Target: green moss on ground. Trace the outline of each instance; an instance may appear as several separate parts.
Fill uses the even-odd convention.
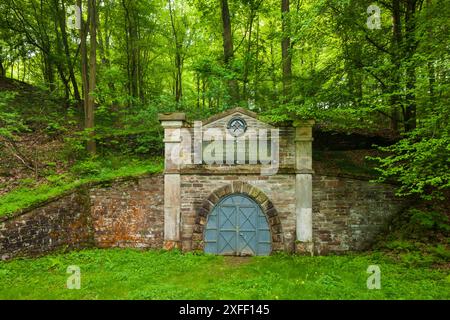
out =
[[[156,158],[144,160],[134,159],[127,159],[109,158],[104,159],[88,160],[79,163],[72,168],[70,173],[59,175],[51,175],[46,178],[46,182],[35,185],[29,182],[25,185],[17,188],[0,197],[0,217],[12,214],[16,212],[49,200],[59,196],[82,185],[112,180],[120,178],[139,176],[145,174],[162,172],[163,168],[163,162],[161,158]]]

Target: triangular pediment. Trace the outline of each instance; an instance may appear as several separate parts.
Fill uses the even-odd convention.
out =
[[[258,114],[249,110],[239,107],[235,107],[237,108],[230,109],[218,114],[214,115],[203,121],[203,127],[207,128],[211,128],[215,127],[222,128],[226,127],[228,123],[232,118],[236,117],[240,117],[244,119],[250,127],[267,128],[274,128],[269,124],[264,122],[258,119]]]

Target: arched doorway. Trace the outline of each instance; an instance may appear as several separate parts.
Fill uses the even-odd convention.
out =
[[[224,197],[214,206],[208,217],[206,227],[204,234],[204,249],[206,253],[226,255],[237,255],[241,256],[250,255],[269,255],[271,251],[271,235],[269,225],[267,219],[260,206],[251,198],[244,194],[236,193]]]

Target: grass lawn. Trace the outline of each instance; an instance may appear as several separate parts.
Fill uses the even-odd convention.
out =
[[[8,262],[0,262],[0,299],[450,299],[450,278],[449,271],[419,267],[410,267],[393,261],[380,253],[339,256],[328,256],[314,257],[279,255],[267,257],[240,258],[156,251],[142,251],[127,249],[90,249],[86,250],[47,256],[35,259],[19,259]],[[366,271],[369,265],[377,264],[381,269],[381,290],[367,290],[366,282],[369,275]],[[69,276],[66,272],[69,265],[78,265],[81,271],[81,290],[70,290],[66,288],[66,281]]]

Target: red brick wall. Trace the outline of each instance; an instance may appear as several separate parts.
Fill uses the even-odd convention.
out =
[[[92,189],[90,193],[92,223],[94,232],[94,237],[95,245],[99,247],[125,247],[158,248],[162,247],[164,226],[163,197],[163,174],[119,183],[115,183],[108,187]]]

